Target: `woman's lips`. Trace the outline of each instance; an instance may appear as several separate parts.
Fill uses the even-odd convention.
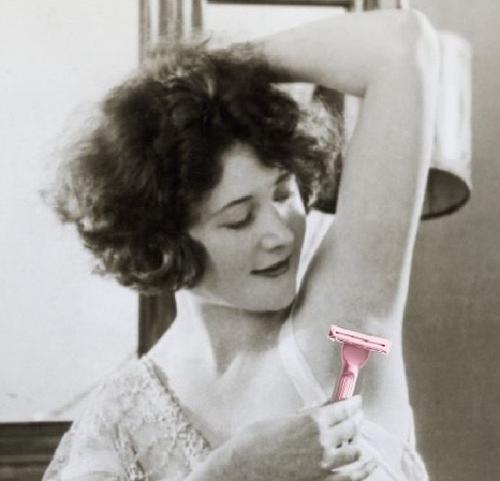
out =
[[[270,277],[277,277],[284,274],[289,270],[290,266],[290,262],[291,256],[286,259],[275,264],[265,269],[259,270],[252,270],[252,274],[261,276]]]

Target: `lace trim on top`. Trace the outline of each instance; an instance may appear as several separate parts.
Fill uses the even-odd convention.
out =
[[[202,461],[210,451],[209,443],[191,424],[171,390],[160,381],[151,360],[146,357],[132,362],[101,384],[88,400],[85,409],[62,439],[50,464],[43,477],[44,481],[82,480],[88,477],[102,481],[151,481],[160,479],[171,481],[183,479],[196,464]]]
[[[174,439],[180,444],[187,459],[192,467],[202,461],[211,450],[209,442],[192,424],[180,406],[180,402],[172,391],[160,379],[156,371],[156,367],[153,361],[146,355],[139,361],[144,365],[145,371],[152,381],[151,385],[158,397],[169,410],[169,414],[170,421],[176,421],[171,424],[175,427]]]

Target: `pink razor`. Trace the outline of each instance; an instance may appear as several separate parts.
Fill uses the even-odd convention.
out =
[[[342,370],[332,397],[334,401],[339,401],[352,396],[355,386],[359,371],[366,363],[369,357],[370,351],[375,351],[388,354],[391,346],[391,342],[383,338],[368,335],[339,327],[331,324],[328,336],[331,341],[337,341],[342,343],[341,350]]]

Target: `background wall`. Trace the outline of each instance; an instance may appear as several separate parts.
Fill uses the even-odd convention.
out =
[[[419,445],[433,481],[498,480],[500,476],[500,379],[498,372],[500,365],[500,51],[500,2],[481,0],[472,2],[465,0],[412,0],[411,5],[427,14],[436,27],[458,33],[471,41],[473,52],[473,191],[470,203],[454,216],[422,223],[417,241],[406,320],[405,341],[409,375],[417,424]]]
[[[91,0],[79,1],[53,0],[0,0],[0,350],[0,422],[55,418],[71,419],[74,413],[63,408],[136,351],[137,345],[137,295],[107,280],[91,275],[92,263],[72,229],[61,226],[47,206],[42,203],[39,193],[58,148],[72,136],[68,128],[81,127],[81,116],[111,86],[137,65],[138,19],[136,0]]]

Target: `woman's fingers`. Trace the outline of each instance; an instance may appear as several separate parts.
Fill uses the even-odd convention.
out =
[[[321,406],[313,415],[319,428],[320,440],[323,447],[323,454],[321,468],[326,471],[325,475],[330,475],[331,471],[354,463],[360,459],[361,453],[354,441],[358,438],[360,428],[363,418],[361,396],[356,396],[346,400]],[[352,479],[364,479],[365,466],[363,462],[362,467],[355,465],[352,471],[341,471],[334,473],[337,477],[332,479],[341,481],[342,479],[351,480],[350,476],[356,476]]]
[[[375,461],[371,460],[361,465],[359,468],[352,469],[348,471],[338,471],[333,473],[326,477],[324,481],[360,481],[365,480],[377,467],[378,465]]]
[[[317,410],[317,419],[319,422],[328,426],[332,426],[339,423],[348,418],[360,410],[362,405],[361,396],[358,395],[351,398],[333,403],[329,403],[322,406]]]
[[[356,461],[360,458],[361,454],[360,450],[353,446],[346,445],[341,448],[337,448],[333,449],[325,450],[322,461],[321,466],[324,469],[329,471],[334,469],[339,468],[347,464],[352,463]]]
[[[352,416],[332,426],[323,427],[320,431],[321,442],[325,449],[340,448],[342,445],[347,444],[354,439],[357,438],[363,418],[363,414],[360,410]]]

